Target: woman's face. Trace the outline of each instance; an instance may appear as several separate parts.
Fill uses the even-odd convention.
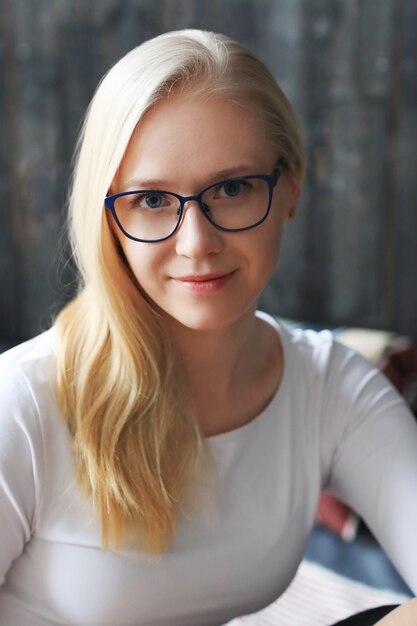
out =
[[[178,323],[190,328],[203,331],[223,329],[254,313],[259,296],[275,268],[278,258],[283,224],[296,204],[299,184],[284,171],[274,190],[270,213],[263,223],[251,230],[240,232],[224,232],[215,228],[204,216],[196,202],[187,202],[182,224],[171,238],[157,243],[143,243],[130,240],[113,223],[113,228],[135,277],[167,321]],[[120,168],[112,186],[112,193],[142,188],[172,191],[187,196],[195,194],[211,184],[232,176],[272,173],[278,157],[277,150],[266,141],[260,124],[254,114],[226,100],[175,95],[152,108],[143,118],[131,139]]]

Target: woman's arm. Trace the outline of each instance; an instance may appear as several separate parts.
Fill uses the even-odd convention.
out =
[[[413,599],[393,611],[375,624],[375,626],[417,626],[417,599]]]
[[[3,358],[0,367],[0,546],[0,586],[4,583],[6,574],[12,563],[22,552],[26,542],[30,539],[34,522],[35,510],[37,473],[34,463],[34,456],[42,450],[42,443],[38,440],[39,424],[33,397],[24,376],[13,367],[8,367]]]
[[[323,437],[327,440],[325,445],[331,450],[328,474],[328,488],[357,511],[369,526],[412,591],[417,593],[417,422],[402,399],[383,375],[360,356],[336,344],[330,368],[325,410],[326,420]]]

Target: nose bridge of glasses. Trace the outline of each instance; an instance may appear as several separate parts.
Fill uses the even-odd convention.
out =
[[[205,215],[207,212],[208,207],[203,203],[202,196],[202,192],[199,193],[194,195],[188,196],[181,196],[181,204],[183,215],[185,212],[186,208],[186,204],[190,203],[191,202],[195,202],[197,205],[200,211]]]

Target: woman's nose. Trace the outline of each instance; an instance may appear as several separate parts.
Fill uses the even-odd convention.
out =
[[[178,255],[194,258],[204,257],[208,255],[217,254],[223,249],[223,241],[222,232],[214,227],[204,215],[197,201],[191,201],[186,203],[181,223],[175,236],[176,240],[176,250]]]

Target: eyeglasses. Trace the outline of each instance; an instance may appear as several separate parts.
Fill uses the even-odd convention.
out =
[[[202,213],[215,228],[228,232],[235,232],[249,230],[259,225],[267,218],[271,206],[273,191],[282,172],[284,160],[280,158],[271,175],[255,175],[241,176],[220,181],[207,187],[194,196],[183,196],[173,192],[151,189],[129,191],[107,196],[105,200],[105,206],[111,213],[116,223],[125,236],[135,241],[152,243],[162,241],[172,236],[180,226],[183,217],[185,204],[191,201],[196,201]]]

